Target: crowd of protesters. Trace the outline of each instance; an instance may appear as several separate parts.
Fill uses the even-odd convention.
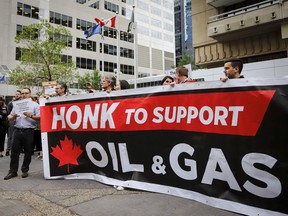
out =
[[[10,156],[10,165],[8,173],[4,179],[7,180],[18,176],[18,170],[19,166],[20,154],[24,153],[23,161],[21,166],[22,178],[28,177],[29,166],[31,162],[31,158],[35,151],[39,152],[38,158],[42,158],[41,132],[40,127],[40,111],[39,102],[37,97],[32,97],[30,88],[24,88],[21,90],[17,90],[13,99],[6,106],[4,98],[0,96],[0,157],[4,157],[5,139],[7,135],[7,144],[5,156]],[[237,58],[233,58],[224,62],[224,73],[225,77],[219,79],[223,82],[225,82],[230,79],[245,78],[241,75],[243,64],[241,60]],[[186,84],[196,81],[188,77],[188,69],[183,66],[176,68],[176,72],[175,77],[170,76],[166,76],[161,80],[161,85],[169,85],[173,87],[177,84]],[[129,83],[125,80],[119,80],[117,84],[116,78],[112,75],[106,75],[102,77],[101,83],[102,91],[109,93],[112,91],[129,89],[130,87]],[[55,85],[55,96],[61,97],[68,95],[68,89],[66,83],[60,82]],[[91,83],[87,81],[86,86],[88,94],[97,92]],[[26,111],[21,111],[21,109],[17,109],[20,100],[26,99]],[[40,96],[49,100],[50,95],[44,95]],[[119,189],[119,186],[114,186],[118,189]]]

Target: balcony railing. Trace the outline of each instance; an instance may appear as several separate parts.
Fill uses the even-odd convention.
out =
[[[281,1],[277,0],[268,0],[248,6],[234,10],[224,13],[210,17],[209,18],[208,23],[210,23],[224,19],[229,18],[233,16],[234,16],[245,13],[255,10],[270,6],[276,4],[277,4]]]

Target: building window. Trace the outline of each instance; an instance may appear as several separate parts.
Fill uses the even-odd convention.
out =
[[[141,0],[138,0],[138,7],[141,9],[145,11],[149,11],[149,6],[146,2],[145,4],[146,0],[145,2]]]
[[[106,10],[114,12],[114,13],[119,12],[119,6],[110,2],[106,1],[104,3],[104,7]]]
[[[39,9],[40,8],[36,7],[29,5],[18,2],[17,3],[17,15],[24,16],[30,18],[39,19]]]
[[[139,13],[137,15],[137,20],[138,20],[144,23],[149,23],[149,17],[146,15]]]
[[[121,14],[124,16],[126,16],[126,8],[122,7]]]
[[[31,31],[30,34],[30,39],[33,40],[37,40],[39,37],[38,30],[36,29],[33,30],[35,31]],[[23,28],[26,26],[19,25],[17,25],[16,28],[16,33],[18,36],[21,32],[22,34]]]
[[[123,74],[134,75],[134,66],[122,64],[120,64],[120,70]]]
[[[161,10],[158,8],[151,6],[151,14],[153,14],[161,17]]]
[[[117,39],[117,30],[116,29],[104,26],[104,30],[103,34],[104,36],[112,38]]]
[[[29,5],[24,4],[24,12],[23,16],[30,17],[31,17],[31,6]]]
[[[152,32],[151,30],[151,35],[153,38],[162,39],[162,33],[154,30]]]
[[[173,18],[173,14],[169,13],[170,12],[165,12],[164,14],[163,12],[163,17],[168,20],[172,20]]]
[[[173,25],[168,23],[165,23],[164,21],[163,26],[164,24],[163,28],[168,31],[172,33],[173,31]]]
[[[31,7],[32,13],[32,18],[37,19],[39,18],[39,8],[31,6],[33,7]]]
[[[174,38],[173,35],[165,34],[164,32],[163,39],[163,40],[169,42],[173,43]]]
[[[87,40],[80,38],[76,38],[76,47],[77,49],[81,49],[91,51],[96,52],[96,43],[95,41]]]
[[[104,71],[106,72],[110,72],[114,73],[114,69],[118,68],[117,67],[117,63],[104,61]]]
[[[149,36],[149,29],[143,26],[140,27],[142,28],[138,28],[138,33],[139,33],[143,35]]]
[[[16,30],[16,35],[19,35],[23,30],[23,26],[21,25],[17,25]]]
[[[98,1],[94,3],[89,6],[90,7],[94,8],[95,9],[99,9],[99,1]]]
[[[161,0],[151,0],[151,2],[153,2],[159,5],[161,5]]]
[[[72,56],[68,55],[61,55],[61,62],[68,64],[72,62]]]
[[[68,47],[72,47],[72,36],[62,35],[49,35],[49,39],[53,41],[62,41],[66,43],[64,44]]]
[[[127,4],[130,5],[135,5],[135,0],[126,0]]]
[[[17,15],[21,15],[22,17],[23,13],[23,4],[18,2],[17,5]]]
[[[120,55],[121,57],[134,59],[134,51],[133,50],[122,47],[120,47]]]
[[[61,14],[57,13],[55,13],[55,17],[54,21],[55,19],[55,24],[56,24],[60,25],[61,21]]]
[[[21,61],[22,53],[21,49],[17,47],[16,48],[16,54],[15,59],[19,61]]]
[[[73,17],[62,14],[51,11],[50,10],[50,15],[49,19],[50,23],[52,23],[72,28],[72,18]]]
[[[110,45],[108,44],[104,44],[104,49],[103,47],[104,51],[104,54],[112,55],[117,56],[117,46]],[[100,47],[102,47],[102,43],[100,43]],[[102,53],[102,49],[100,49],[100,53]]]
[[[77,3],[81,4],[85,4],[86,2],[86,0],[76,0]]]
[[[134,43],[134,35],[133,34],[122,31],[120,31],[120,40],[130,42],[130,43]]]
[[[92,59],[88,59],[79,57],[76,57],[76,66],[77,68],[88,69],[92,69],[92,70],[96,69],[96,60]]]
[[[151,19],[151,25],[159,28],[162,28],[162,22],[159,20],[152,18]]]
[[[93,26],[97,25],[94,23],[92,25],[92,22],[84,21],[86,20],[77,19],[77,24],[76,29],[83,31],[87,30]]]
[[[163,4],[164,8],[166,8],[172,11],[173,9],[174,11],[174,5],[168,1],[167,0],[163,0]]]

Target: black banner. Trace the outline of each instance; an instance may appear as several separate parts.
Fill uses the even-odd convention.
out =
[[[288,159],[287,134],[288,122],[288,80],[273,80],[248,82],[244,80],[230,81],[226,84],[215,82],[185,84],[174,87],[159,87],[109,93],[99,93],[48,99],[41,102],[41,126],[44,151],[44,173],[46,178],[53,179],[62,177],[94,179],[108,184],[141,189],[174,195],[196,200],[219,208],[250,215],[288,215],[287,201]]]

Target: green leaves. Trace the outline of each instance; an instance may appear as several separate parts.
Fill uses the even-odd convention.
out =
[[[76,75],[76,77],[78,80],[79,87],[82,89],[85,89],[86,87],[86,83],[90,82],[95,90],[101,90],[101,77],[98,70],[95,69],[92,74],[88,72],[83,75],[84,76]]]
[[[72,37],[70,32],[65,28],[61,26],[56,26],[51,24],[46,20],[41,20],[40,22],[28,26],[24,26],[22,32],[16,35],[15,40],[17,46],[21,51],[21,62],[12,72],[9,77],[9,83],[19,86],[28,85],[37,85],[45,81],[65,81],[67,84],[72,82],[75,75],[76,68],[73,62],[62,61],[63,51],[67,49],[68,39],[71,40]],[[23,80],[20,84],[19,80]]]

